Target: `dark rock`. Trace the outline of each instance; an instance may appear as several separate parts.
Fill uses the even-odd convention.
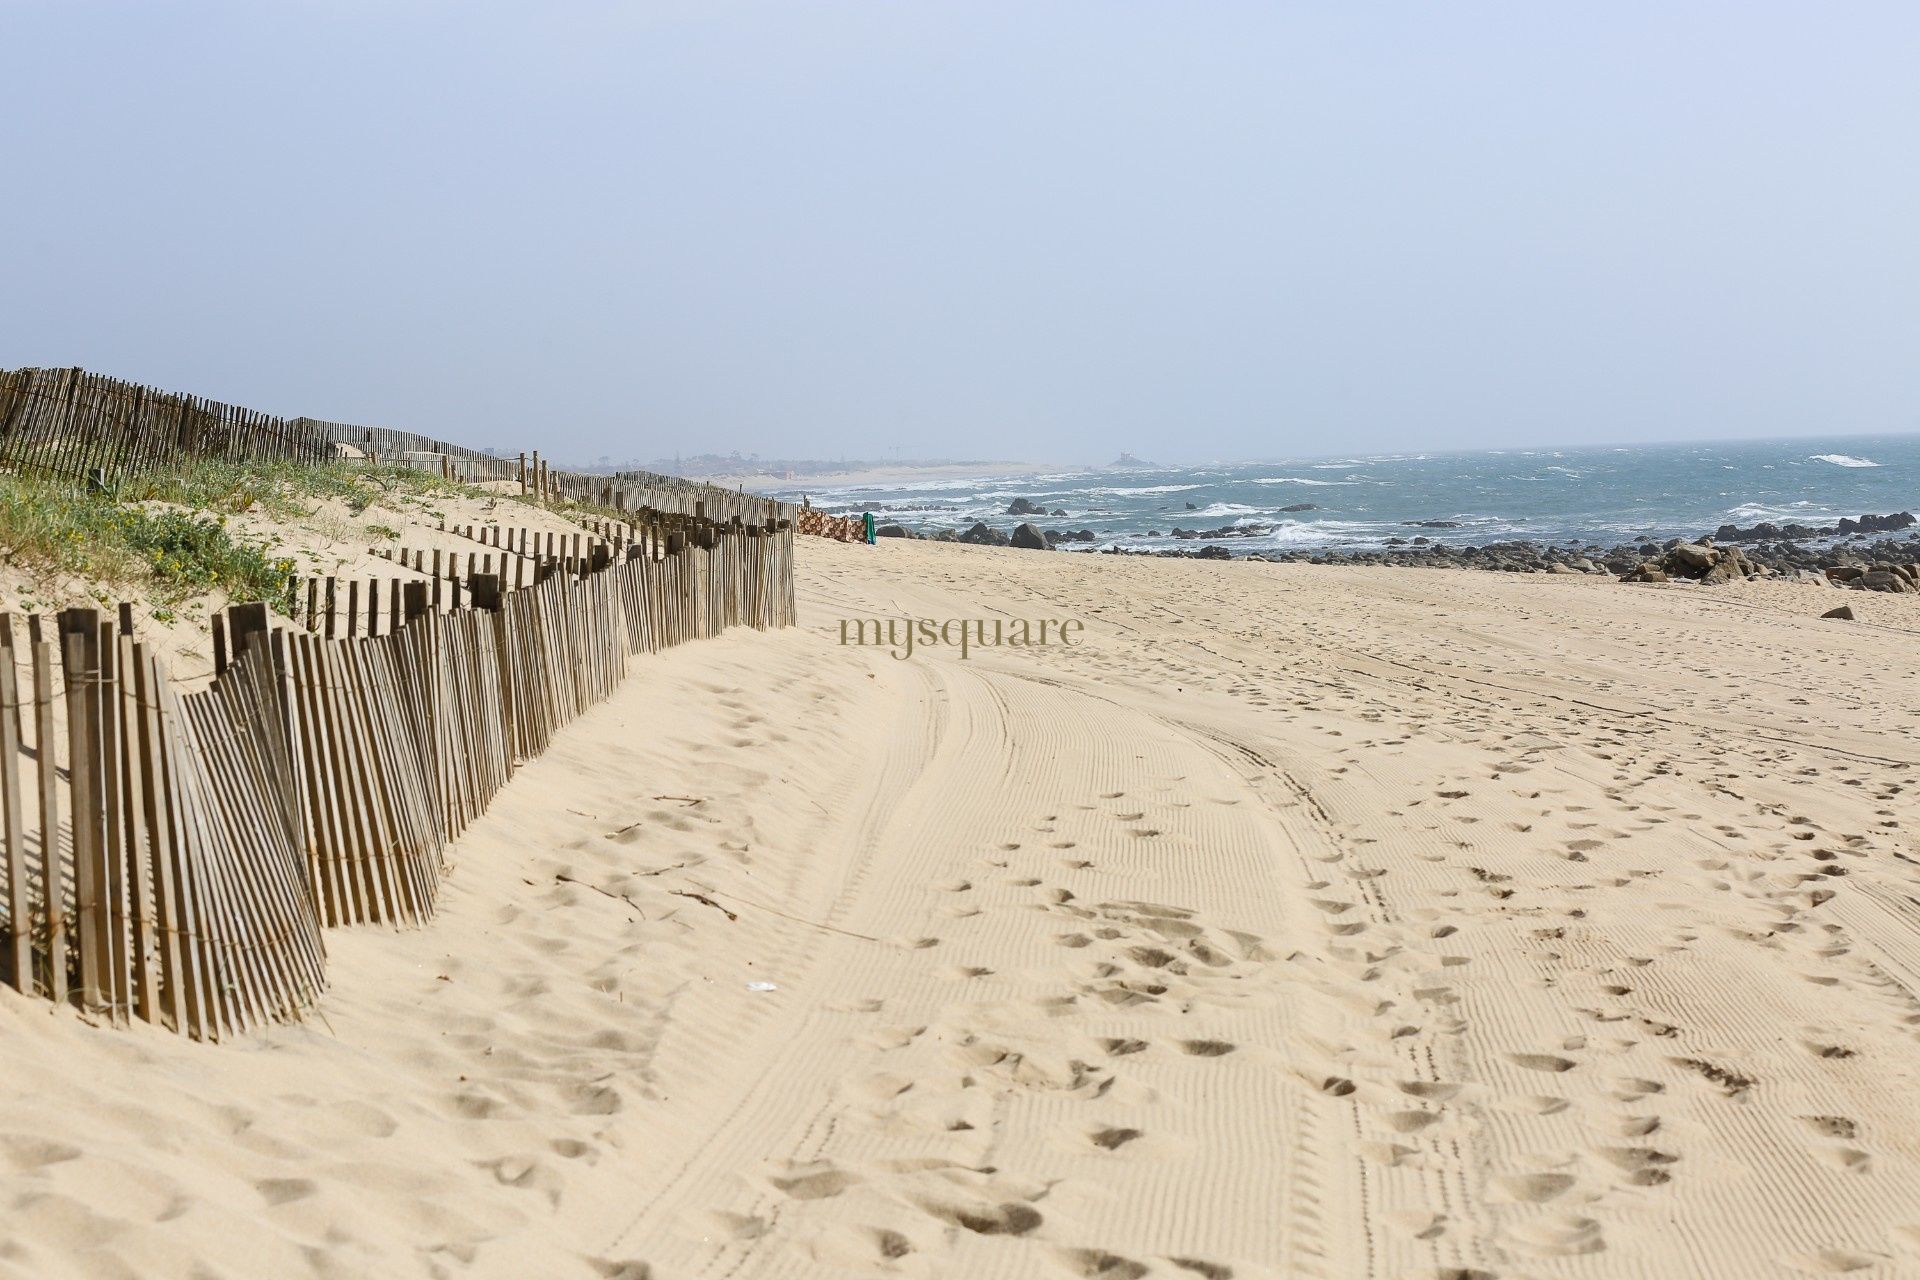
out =
[[[875,537],[904,538],[916,538],[917,536],[898,524],[880,525],[875,531]]]
[[[1046,514],[1045,509],[1037,505],[1028,499],[1022,497],[1013,499],[1005,513],[1009,515],[1027,515]]]
[[[1681,543],[1670,549],[1668,557],[1681,572],[1703,572],[1712,567],[1716,559],[1711,549],[1698,544]]]
[[[1047,550],[1052,548],[1040,530],[1031,523],[1022,523],[1013,530],[1010,539],[1010,545],[1017,548]]]
[[[983,522],[977,522],[959,536],[961,541],[979,545],[1008,546],[1010,541],[1007,534],[989,527]]]
[[[1406,527],[1433,528],[1456,528],[1461,527],[1461,522],[1440,520],[1423,520],[1403,522]]]
[[[1676,540],[1658,567],[1671,578],[1681,578],[1709,585],[1753,576],[1760,569],[1738,546],[1716,547],[1703,542],[1691,543]]]
[[[1797,523],[1779,524],[1760,522],[1746,529],[1730,524],[1723,524],[1713,536],[1722,541],[1758,542],[1762,541],[1783,542],[1837,536],[1857,538],[1870,533],[1896,532],[1916,524],[1916,517],[1908,511],[1883,516],[1866,514],[1857,519],[1841,518],[1835,526],[1815,527]]]
[[[1278,509],[1281,513],[1297,513],[1311,511],[1319,509],[1316,504],[1308,503],[1297,503],[1284,506]]]
[[[1777,525],[1769,522],[1761,522],[1744,530],[1731,524],[1724,524],[1713,534],[1717,540],[1729,542],[1776,541],[1787,539],[1805,539],[1833,533],[1833,529],[1824,530],[1800,524]]]
[[[1856,587],[1862,589],[1893,593],[1904,593],[1916,590],[1915,586],[1905,576],[1887,568],[1877,567],[1868,570],[1853,582]]]
[[[1202,548],[1197,554],[1196,558],[1214,560],[1232,560],[1231,552],[1226,548],[1218,545],[1209,545]]]
[[[1843,605],[1821,614],[1822,618],[1846,620],[1854,620],[1855,616],[1850,606]]]
[[[1861,533],[1892,532],[1913,526],[1917,519],[1911,512],[1900,512],[1883,516],[1863,515],[1857,521],[1847,518],[1840,519],[1836,527],[1836,532],[1842,535]]]

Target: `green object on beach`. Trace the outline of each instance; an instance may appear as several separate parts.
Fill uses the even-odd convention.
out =
[[[876,543],[875,520],[873,513],[867,512],[863,514],[865,541],[869,544]]]

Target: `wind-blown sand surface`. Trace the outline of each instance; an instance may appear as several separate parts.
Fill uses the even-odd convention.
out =
[[[1920,600],[1849,594],[1859,623],[1818,620],[1839,594],[1778,585],[1631,588],[1592,579],[1067,556],[904,542],[869,548],[809,541],[801,550],[803,628],[732,636],[665,654],[528,767],[457,849],[438,921],[426,931],[330,933],[334,988],[314,1020],[237,1046],[195,1047],[156,1031],[107,1032],[39,1002],[0,994],[0,1267],[21,1276],[1228,1277],[1730,1277],[1920,1273],[1920,848],[1912,835]],[[836,643],[842,616],[1083,618],[1079,648],[891,657]]]

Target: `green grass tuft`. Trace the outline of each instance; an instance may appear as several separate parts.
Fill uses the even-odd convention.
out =
[[[310,513],[317,501],[339,499],[357,516],[371,506],[417,506],[432,497],[481,493],[422,470],[397,466],[198,463],[126,478],[110,492],[86,490],[64,480],[0,475],[0,561],[33,571],[66,574],[109,585],[143,583],[166,605],[218,591],[234,602],[264,601],[285,611],[286,584],[296,562],[275,552],[270,542],[235,535],[228,527],[229,516],[255,511],[279,521],[292,521]]]

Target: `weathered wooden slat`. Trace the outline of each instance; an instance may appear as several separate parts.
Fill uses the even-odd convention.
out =
[[[39,850],[42,872],[39,909],[42,914],[46,957],[45,986],[50,999],[63,1003],[68,997],[69,956],[66,923],[66,879],[62,857],[57,752],[54,715],[53,670],[53,643],[39,639],[39,618],[32,619],[32,669],[36,761],[39,807]]]
[[[33,994],[36,987],[33,966],[34,909],[25,836],[25,793],[20,768],[20,697],[13,649],[10,644],[0,651],[0,821],[5,843],[8,928],[4,976],[20,993]]]
[[[145,790],[151,779],[144,765],[144,718],[140,703],[136,641],[124,630],[117,640],[117,686],[119,693],[117,737],[121,759],[123,846],[129,903],[133,1015],[147,1022],[163,1021],[160,993],[162,970],[156,924],[152,875],[154,833]]]
[[[483,813],[523,760],[545,749],[564,725],[614,694],[642,654],[739,626],[783,625],[792,618],[790,527],[637,511],[625,522],[585,516],[577,532],[460,524],[447,533],[503,552],[457,556],[392,553],[422,570],[420,582],[391,581],[388,635],[380,635],[379,584],[368,583],[364,634],[357,580],[341,602],[337,581],[309,580],[303,631],[274,631],[262,605],[229,611],[218,620],[217,677],[205,691],[180,695],[131,631],[131,617],[104,626],[91,610],[62,614],[69,779],[63,785],[53,724],[52,645],[34,645],[33,734],[40,796],[30,798],[18,772],[26,719],[18,672],[0,671],[0,804],[8,919],[22,921],[27,955],[13,936],[0,960],[9,980],[54,992],[69,967],[61,920],[76,919],[81,1003],[214,1040],[302,1012],[325,985],[324,923],[422,923],[433,914],[446,845]],[[75,878],[69,909],[59,840],[62,799],[72,819]],[[38,881],[25,836],[29,798],[42,801]],[[36,976],[33,951],[43,937],[47,959]],[[0,652],[13,628],[0,621]],[[534,580],[508,588],[531,566]]]
[[[91,609],[72,609],[61,614],[67,717],[75,878],[75,911],[79,951],[79,998],[84,1008],[104,1009],[111,997],[109,935],[104,819],[103,766],[99,749],[98,644],[98,614]]]

